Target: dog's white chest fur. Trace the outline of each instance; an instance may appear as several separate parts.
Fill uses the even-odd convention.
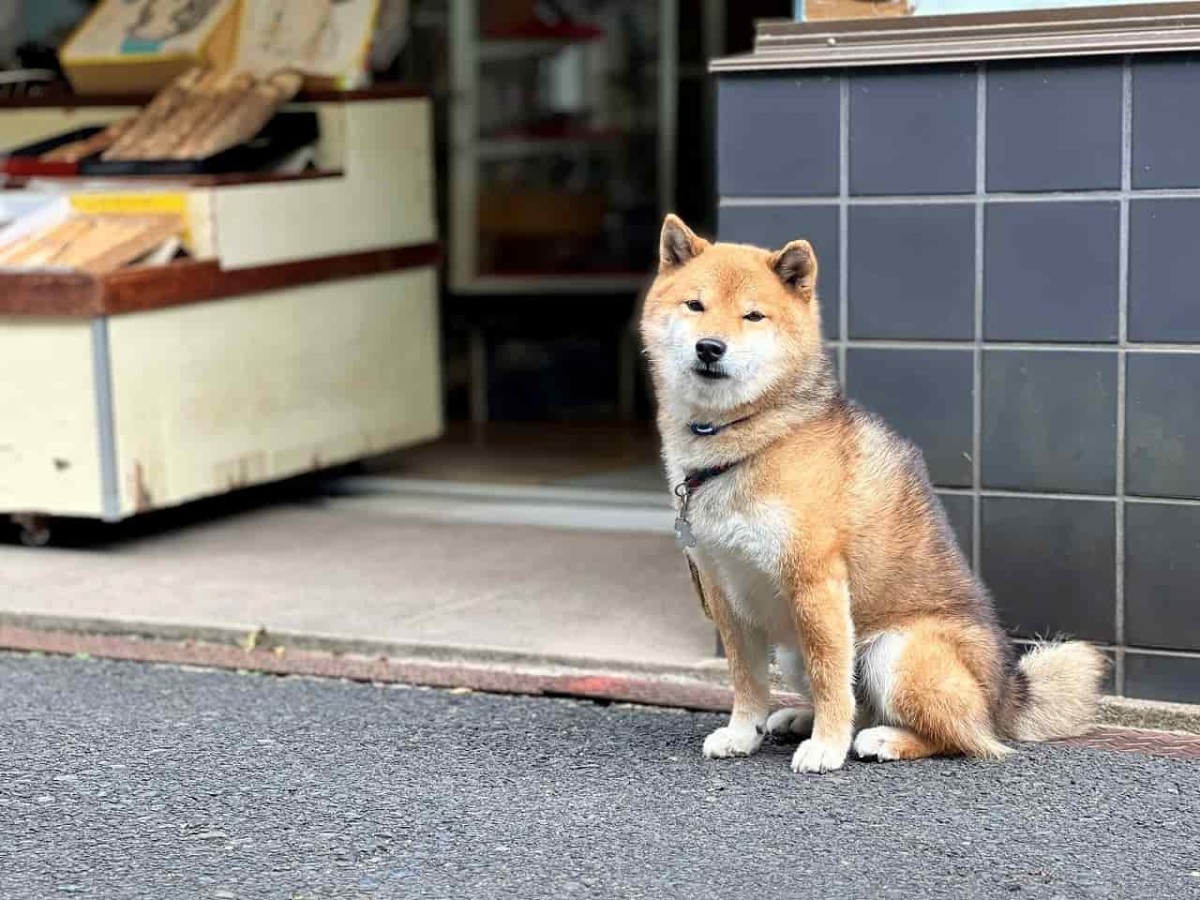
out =
[[[728,473],[707,482],[696,491],[689,506],[689,517],[699,553],[718,574],[733,610],[743,619],[764,629],[770,637],[791,636],[794,632],[790,610],[782,595],[782,559],[792,535],[791,518],[785,506],[773,500],[745,501],[746,492],[738,491],[738,473]]]

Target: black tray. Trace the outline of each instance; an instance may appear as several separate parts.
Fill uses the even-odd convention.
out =
[[[2,171],[11,176],[70,176],[78,173],[81,162],[43,161],[42,156],[64,145],[89,138],[102,131],[107,126],[97,125],[77,129],[43,140],[6,151]]]
[[[242,173],[258,171],[317,140],[319,133],[316,112],[280,112],[251,140],[209,157],[196,160],[102,160],[99,155],[80,161],[79,172],[83,176],[188,175]]]

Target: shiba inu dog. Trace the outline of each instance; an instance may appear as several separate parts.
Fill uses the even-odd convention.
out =
[[[675,216],[668,216],[662,229],[659,273],[646,298],[641,329],[655,387],[665,463],[679,505],[677,533],[692,562],[725,646],[735,698],[729,723],[706,737],[702,753],[711,758],[746,756],[758,750],[766,733],[803,737],[791,761],[795,772],[824,772],[840,768],[851,750],[860,758],[884,761],[962,754],[996,759],[1012,752],[1004,740],[1037,741],[1080,734],[1093,720],[1106,661],[1094,647],[1077,641],[1040,644],[1018,660],[996,619],[989,594],[964,559],[929,481],[921,454],[875,416],[845,400],[823,342],[816,293],[818,262],[810,243],[797,239],[776,252],[702,240]],[[798,690],[809,689],[814,713],[792,708],[769,712],[769,652],[773,645],[780,668]]]

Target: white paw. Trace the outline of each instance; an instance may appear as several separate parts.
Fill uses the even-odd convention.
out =
[[[844,764],[849,748],[849,741],[834,743],[811,738],[801,743],[793,755],[791,766],[793,773],[822,773],[840,769]]]
[[[778,710],[770,715],[766,724],[766,731],[770,734],[778,737],[799,736],[806,737],[811,735],[813,723],[813,713],[810,709],[790,708],[785,708]]]
[[[879,726],[864,729],[858,732],[853,743],[853,750],[856,756],[862,759],[874,759],[882,762],[899,760],[900,756],[897,741],[901,733],[898,729],[887,726]]]
[[[731,725],[717,729],[706,738],[703,745],[703,754],[707,759],[749,756],[758,750],[763,740],[763,734],[751,724]]]

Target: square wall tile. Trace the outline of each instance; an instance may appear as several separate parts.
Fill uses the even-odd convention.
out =
[[[1114,352],[985,350],[983,360],[983,371],[981,475],[983,487],[1054,492],[1114,493],[1116,486],[1116,442],[1118,357]]]
[[[986,183],[988,191],[1036,191],[1120,188],[1121,179],[1122,67],[1119,60],[1081,61],[1082,60],[991,64],[987,71],[987,164]]]
[[[945,511],[951,527],[969,564],[973,556],[973,497],[963,494],[939,493],[937,495]]]
[[[1196,465],[1200,456],[1200,354],[1138,353],[1127,354],[1126,431],[1126,492],[1133,495],[1200,498],[1200,468]]]
[[[1024,636],[1044,636],[1062,633],[1089,640],[1112,641],[1115,635],[1115,503],[1111,501],[997,497],[982,497],[981,574],[995,597],[1002,625]]]
[[[838,209],[836,205],[720,206],[718,213],[718,236],[721,241],[752,244],[771,249],[779,248],[792,240],[802,238],[812,243],[818,259],[818,295],[821,308],[823,329],[827,338],[836,339],[839,335],[840,260]]]
[[[946,486],[969,486],[972,482],[972,370],[972,352],[968,350],[869,349],[852,347],[847,352],[847,394],[857,402],[883,417],[894,430],[921,448],[933,483]]]
[[[1129,335],[1131,340],[1149,342],[1200,342],[1200,305],[1197,301],[1197,286],[1200,282],[1200,253],[1196,252],[1197,236],[1200,232],[1200,199],[1138,199],[1130,203],[1130,242]]]
[[[1127,652],[1125,656],[1125,696],[1136,698],[1183,703],[1200,703],[1200,656],[1164,656]]]
[[[1200,183],[1196,160],[1200,155],[1200,118],[1194,113],[1200,106],[1200,61],[1193,56],[1181,57],[1136,57],[1132,67],[1132,186],[1136,188],[1199,187]]]
[[[972,339],[974,332],[974,205],[852,206],[849,212],[849,331],[851,338],[901,339]]]
[[[975,67],[940,66],[923,68],[889,68],[884,70],[854,72],[850,82],[849,191],[856,195],[974,193],[975,184],[977,71]]]
[[[729,76],[718,79],[718,193],[723,196],[794,196],[837,195],[839,184],[839,79],[825,75],[787,75],[771,76]]]
[[[1125,512],[1125,637],[1126,643],[1139,646],[1200,651],[1200,594],[1196,591],[1200,581],[1200,506],[1139,503],[1126,503]]]
[[[989,203],[985,209],[984,280],[984,338],[999,341],[1116,341],[1118,337],[1119,275],[1119,206],[1117,202],[1069,202],[1023,203]]]

